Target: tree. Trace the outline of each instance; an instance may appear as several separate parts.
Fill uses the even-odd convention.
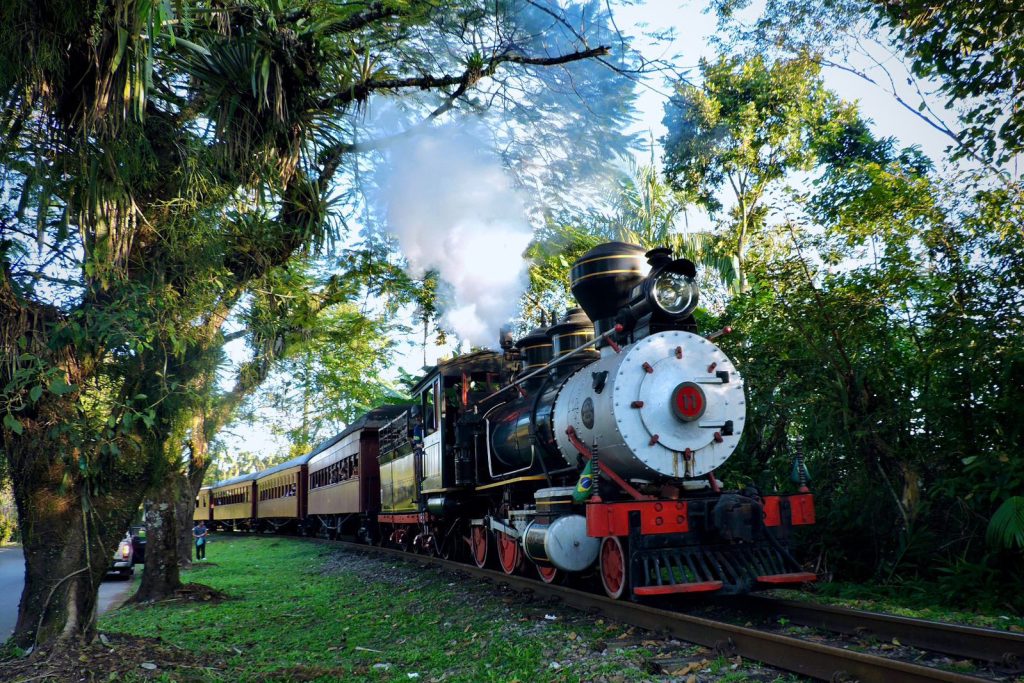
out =
[[[319,277],[311,266],[295,259],[287,268],[274,269],[250,290],[247,304],[232,317],[231,324],[241,326],[227,338],[246,337],[252,356],[238,367],[232,389],[224,392],[217,387],[219,372],[208,371],[196,377],[194,400],[189,410],[182,410],[182,428],[169,434],[165,448],[170,455],[176,449],[184,455],[167,472],[164,481],[144,502],[148,538],[145,573],[134,599],[141,601],[160,599],[181,587],[178,568],[191,564],[191,522],[195,498],[210,462],[208,444],[275,369],[288,369],[289,362],[297,356],[310,356],[310,341],[331,340],[330,348],[322,346],[316,350],[333,355],[324,360],[346,379],[343,388],[365,400],[373,394],[380,369],[386,361],[386,326],[380,318],[361,312],[355,303],[370,294],[394,294],[394,289],[407,296],[408,278],[368,250],[345,250],[335,267],[343,271]],[[379,353],[369,356],[365,349],[376,348]]]
[[[347,299],[319,310],[302,325],[294,328],[270,374],[258,393],[250,396],[250,414],[266,409],[276,415],[275,426],[281,426],[297,454],[306,452],[323,439],[329,437],[364,412],[400,394],[383,376],[390,363],[394,336],[409,331],[393,321],[400,306],[413,300],[420,288],[397,266],[374,259],[365,251],[347,252],[343,261],[349,268],[341,280],[369,284],[356,301]],[[264,306],[250,314],[274,325],[282,316],[281,306]],[[279,304],[290,301],[283,297]]]
[[[917,149],[896,147],[893,141],[859,138],[861,145],[842,144],[839,150],[859,150],[828,166],[817,182],[797,198],[805,212],[774,228],[792,245],[789,253],[759,254],[751,260],[751,288],[746,296],[733,298],[722,321],[739,331],[725,342],[744,374],[751,410],[740,449],[724,475],[777,486],[787,478],[793,449],[800,443],[814,474],[822,529],[814,535],[820,562],[839,578],[891,582],[932,581],[950,603],[1017,602],[1022,556],[1011,545],[1019,530],[1014,496],[1024,474],[1012,456],[1022,435],[1013,426],[988,439],[971,438],[985,424],[1017,425],[1019,418],[1021,344],[1004,331],[1018,323],[1024,292],[1019,274],[1020,242],[1009,220],[1020,208],[1002,188],[989,196],[953,195]]]
[[[898,2],[882,1],[871,3],[877,12],[878,22],[895,30],[895,41],[911,56],[914,73],[924,79],[939,78],[941,92],[948,97],[947,104],[961,109],[966,127],[961,136],[976,143],[970,148],[989,160],[1002,164],[1024,150],[1024,112],[1019,105],[1024,89],[1024,14],[1016,0],[987,0],[967,3],[960,0],[911,0]]]
[[[1020,91],[1020,68],[1014,62],[1022,44],[1019,16],[1004,1],[970,5],[953,2],[888,2],[873,0],[767,0],[760,15],[750,23],[740,20],[737,11],[749,7],[749,0],[712,0],[719,19],[719,44],[748,54],[765,54],[781,57],[806,56],[822,66],[853,75],[887,95],[926,126],[948,138],[952,162],[971,161],[991,180],[1011,181],[1018,172],[1011,162],[1022,151],[1022,118],[1013,104]]]
[[[94,636],[96,589],[112,548],[147,491],[164,485],[181,460],[181,445],[219,362],[231,312],[294,257],[328,248],[339,229],[339,208],[332,190],[347,157],[363,148],[349,137],[359,110],[373,94],[436,93],[424,117],[429,122],[461,106],[470,90],[508,68],[528,83],[531,69],[604,55],[608,48],[582,45],[565,52],[545,52],[536,36],[521,34],[517,23],[468,3],[439,7],[429,3],[226,2],[215,6],[138,2],[37,3],[21,0],[0,6],[0,23],[11,28],[0,40],[0,71],[3,189],[18,205],[0,207],[0,304],[2,447],[12,474],[26,554],[26,581],[13,642],[24,647]]]
[[[768,63],[761,55],[746,59],[737,57],[701,62],[702,85],[696,86],[682,83],[665,107],[664,123],[669,133],[661,140],[665,148],[665,174],[671,186],[691,196],[714,216],[724,209],[719,193],[726,184],[736,202],[729,210],[728,224],[741,292],[749,286],[744,268],[751,237],[764,226],[768,208],[763,202],[769,189],[792,173],[811,170],[817,163],[817,144],[824,135],[854,122],[854,109],[840,101],[823,86],[818,67],[808,59],[798,58]]]

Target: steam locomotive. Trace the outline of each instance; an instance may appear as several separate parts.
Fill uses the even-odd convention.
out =
[[[693,315],[698,302],[695,265],[663,248],[650,250],[614,241],[590,250],[571,266],[571,290],[579,305],[552,327],[534,330],[516,341],[503,333],[500,352],[484,351],[461,356],[432,368],[413,389],[414,406],[383,408],[310,454],[274,469],[275,490],[295,499],[286,516],[261,515],[259,477],[219,483],[200,497],[213,504],[195,514],[219,518],[218,491],[225,505],[236,505],[239,490],[252,491],[247,523],[281,525],[292,519],[309,529],[335,534],[353,528],[366,540],[449,557],[466,555],[480,568],[495,563],[510,575],[531,567],[545,583],[596,572],[608,596],[636,598],[685,593],[744,593],[758,588],[812,582],[786,548],[792,527],[814,523],[813,496],[804,488],[792,495],[764,495],[754,490],[724,491],[713,474],[735,451],[745,423],[745,399],[742,377],[714,340],[728,329],[701,337]],[[351,460],[338,481],[316,462],[347,439]],[[361,495],[337,496],[334,505],[312,505],[319,490],[347,486]],[[281,480],[281,472],[294,472],[294,482]]]

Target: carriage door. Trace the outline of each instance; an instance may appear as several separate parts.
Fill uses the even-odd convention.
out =
[[[421,395],[424,430],[423,477],[422,490],[436,489],[442,487],[441,478],[442,474],[441,463],[443,429],[441,427],[441,377],[437,377]]]

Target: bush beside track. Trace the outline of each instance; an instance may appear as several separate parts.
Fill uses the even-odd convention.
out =
[[[763,595],[785,599],[795,600],[923,619],[1024,633],[1024,616],[1014,612],[1011,606],[979,605],[975,611],[967,611],[946,605],[933,594],[914,592],[908,589],[849,583],[820,583],[803,590],[780,589],[763,592]]]
[[[288,538],[240,537],[219,533],[209,548],[209,562],[185,574],[185,581],[204,584],[228,594],[227,601],[201,605],[186,596],[182,600],[138,607],[130,606],[101,617],[100,630],[155,638],[198,655],[209,668],[190,667],[148,671],[135,662],[130,677],[182,681],[336,681],[340,680],[445,681],[588,681],[688,680],[695,672],[700,680],[776,680],[778,673],[750,662],[719,661],[697,646],[655,638],[623,626],[537,602],[523,605],[522,597],[440,570],[427,570]],[[672,667],[661,671],[656,663],[672,656]],[[692,659],[693,665],[677,664],[680,657]],[[671,674],[682,668],[690,668],[683,676]]]

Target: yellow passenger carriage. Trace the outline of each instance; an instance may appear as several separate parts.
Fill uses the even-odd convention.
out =
[[[312,452],[292,459],[259,473],[255,478],[256,490],[256,519],[260,528],[268,527],[277,530],[285,526],[296,526],[306,518],[306,499],[308,488],[307,464],[313,454]]]
[[[213,518],[212,513],[213,509],[212,502],[212,486],[202,486],[197,494],[195,504],[195,509],[193,515],[193,521],[197,523],[201,521],[209,523],[213,523]]]
[[[211,488],[214,526],[225,529],[247,529],[252,527],[256,517],[256,484],[255,480],[259,473],[249,473],[216,483]]]

